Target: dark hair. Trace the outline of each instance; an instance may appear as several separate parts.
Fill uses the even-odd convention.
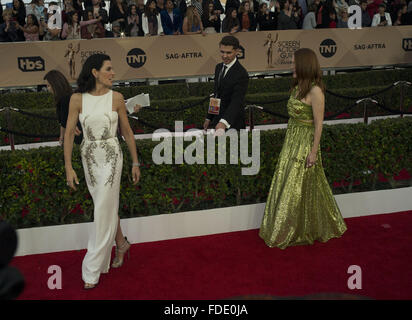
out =
[[[43,80],[45,80],[49,83],[53,90],[53,94],[56,105],[60,99],[65,96],[71,95],[72,93],[72,88],[67,79],[60,71],[53,69],[54,70],[50,70],[44,77]]]
[[[282,0],[280,1],[279,2],[279,6],[280,10],[284,10],[285,8],[286,3],[290,1],[286,0]]]
[[[138,8],[136,4],[135,3],[131,3],[133,4],[129,5],[127,12],[127,16],[131,16],[132,12],[132,8],[135,7],[136,9],[136,15],[138,15],[138,11],[137,13]]]
[[[157,7],[157,3],[156,0],[148,0],[146,3],[144,11],[144,15],[147,17],[150,17],[151,15],[156,16],[158,15]],[[153,2],[155,2],[156,6],[153,11],[152,13],[150,10],[150,4]]]
[[[93,90],[96,86],[96,79],[92,73],[93,69],[99,70],[103,67],[104,61],[111,61],[111,59],[108,55],[99,53],[98,54],[94,54],[88,57],[83,65],[82,69],[78,78],[77,83],[78,87],[77,92],[82,93],[89,92]]]
[[[240,44],[238,39],[235,37],[230,35],[228,36],[223,37],[219,44],[220,45],[227,46],[231,46],[236,50],[240,48]]]
[[[34,14],[28,14],[27,17],[31,16],[30,17],[32,18],[33,24],[34,25],[38,27],[39,27],[39,24],[37,18]]]
[[[71,11],[73,12],[68,12],[67,15],[67,24],[71,26],[73,26],[73,16],[76,14],[78,17],[78,23],[80,23],[81,17],[77,11]]]

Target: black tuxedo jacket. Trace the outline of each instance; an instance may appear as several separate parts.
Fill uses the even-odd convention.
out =
[[[228,122],[231,128],[238,129],[244,129],[245,127],[244,111],[245,103],[245,96],[248,86],[248,74],[245,68],[237,61],[227,72],[220,84],[219,81],[219,75],[223,67],[223,63],[218,64],[215,69],[214,93],[216,97],[221,99],[220,111],[219,115],[207,114],[207,119],[211,120],[211,126],[213,129],[222,118]]]

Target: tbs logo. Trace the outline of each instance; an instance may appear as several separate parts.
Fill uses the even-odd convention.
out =
[[[39,56],[35,56],[37,57],[18,57],[18,68],[23,72],[27,72],[44,71],[45,69],[45,61]]]

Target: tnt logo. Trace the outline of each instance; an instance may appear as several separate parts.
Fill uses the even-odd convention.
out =
[[[127,55],[126,58],[128,65],[134,68],[138,68],[142,67],[145,63],[147,59],[147,57],[145,53],[142,49],[137,48],[133,48],[135,49],[130,50]]]
[[[412,38],[404,38],[402,41],[402,46],[405,51],[412,51]]]
[[[27,72],[44,71],[45,69],[45,61],[39,56],[35,56],[37,57],[18,57],[18,68],[23,72]]]
[[[329,58],[336,54],[337,49],[337,46],[334,40],[330,39],[325,39],[320,45],[320,46],[319,50],[321,55],[326,58]]]

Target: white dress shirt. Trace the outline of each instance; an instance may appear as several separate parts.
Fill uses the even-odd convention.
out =
[[[235,56],[235,59],[231,62],[228,64],[227,65],[223,64],[223,66],[226,66],[225,75],[224,73],[223,78],[225,77],[229,69],[236,63],[237,59]],[[224,123],[227,129],[231,128],[230,127],[230,124],[224,119],[223,118],[218,121]]]

